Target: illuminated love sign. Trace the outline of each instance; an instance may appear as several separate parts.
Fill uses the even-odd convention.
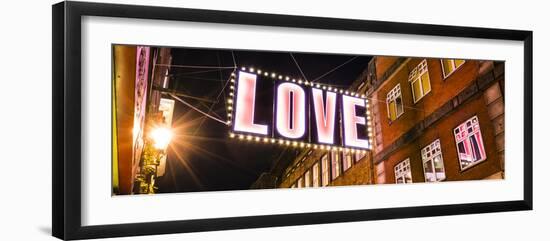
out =
[[[370,149],[372,140],[369,104],[365,96],[327,85],[294,79],[289,77],[250,68],[243,68],[232,75],[227,110],[231,128],[230,137],[244,140],[312,148],[317,149],[342,150]]]

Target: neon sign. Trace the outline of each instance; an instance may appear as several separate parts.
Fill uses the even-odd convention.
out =
[[[363,151],[371,149],[372,137],[372,132],[369,101],[363,95],[323,84],[294,79],[274,73],[244,67],[232,74],[229,97],[227,101],[228,123],[231,127],[230,137],[246,141],[253,141],[308,148],[327,150],[352,151]]]

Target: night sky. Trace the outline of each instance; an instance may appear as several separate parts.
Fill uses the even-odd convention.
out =
[[[269,171],[275,161],[281,158],[290,158],[298,152],[294,150],[283,150],[282,146],[239,141],[228,137],[230,127],[206,117],[176,100],[173,122],[174,136],[167,154],[166,174],[158,179],[159,193],[176,192],[228,190],[248,189],[261,173]],[[229,90],[228,86],[223,89],[233,69],[229,68],[222,69],[177,67],[173,66],[170,75],[170,88],[189,96],[201,98],[179,97],[194,106],[226,121],[227,114],[225,108]],[[331,73],[316,81],[345,88],[355,80],[367,66],[371,56],[336,55],[292,53],[308,80],[314,80],[347,61],[354,59]],[[237,67],[246,66],[303,79],[299,69],[288,52],[233,51]],[[213,66],[232,67],[234,64],[231,50],[221,50],[172,48],[172,65],[199,66]],[[257,89],[259,97],[272,94],[271,90]],[[271,113],[271,109],[263,111]]]

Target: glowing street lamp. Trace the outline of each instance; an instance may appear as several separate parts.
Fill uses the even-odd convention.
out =
[[[154,147],[160,150],[165,150],[170,142],[173,135],[171,130],[169,128],[165,127],[157,127],[151,131],[150,135],[153,141],[154,145]]]

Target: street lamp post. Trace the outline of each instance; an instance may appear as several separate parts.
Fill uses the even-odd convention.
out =
[[[155,183],[157,173],[157,169],[163,156],[166,155],[166,149],[172,138],[172,133],[170,129],[166,127],[157,127],[152,129],[148,136],[143,153],[142,158],[142,163],[140,172],[137,177],[139,184],[139,194],[150,194],[155,193],[156,188]]]

